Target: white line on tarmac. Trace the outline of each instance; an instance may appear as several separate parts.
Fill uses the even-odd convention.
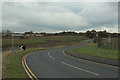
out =
[[[89,71],[78,67],[73,66],[64,62],[60,62],[63,64],[74,68],[80,70],[93,74],[98,76],[101,75],[94,72]]]
[[[49,53],[48,51],[48,53],[49,57],[54,60],[56,59],[52,57]]]

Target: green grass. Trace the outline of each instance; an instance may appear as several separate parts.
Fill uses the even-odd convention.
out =
[[[72,51],[76,53],[90,56],[99,57],[111,59],[118,60],[118,50],[110,49],[97,48],[95,44],[92,43],[88,45],[80,48],[73,49]]]
[[[64,47],[66,46],[56,46],[54,47],[40,48],[35,48],[37,49],[33,48],[29,49],[25,51],[16,52],[14,53],[8,52],[4,52],[2,58],[3,58],[3,62],[2,69],[3,67],[2,71],[3,69],[2,74],[3,78],[26,78],[27,77],[24,71],[22,64],[22,57],[26,54],[30,53],[31,52],[39,51],[45,49],[51,49]]]
[[[27,39],[14,39],[14,44],[16,49],[17,47],[18,46],[22,44],[26,45],[28,49],[29,48],[33,48],[42,47],[43,48],[44,46],[44,48],[48,47],[63,46],[71,45],[77,43],[81,42],[81,41],[85,40],[85,38],[81,36],[45,36],[41,37],[35,37]],[[4,50],[12,48],[11,47],[11,39],[2,39],[2,49]]]
[[[15,48],[17,48],[17,46],[23,44],[27,46],[27,50],[26,51],[22,51],[15,53],[8,52],[6,53],[3,52],[3,78],[26,78],[27,76],[25,74],[24,69],[23,69],[21,60],[24,55],[30,52],[38,51],[42,49],[41,48],[44,49],[51,49],[56,48],[65,47],[69,46],[74,45],[77,43],[79,43],[85,40],[85,38],[81,36],[45,36],[43,37],[38,37],[26,39],[14,39]],[[11,39],[2,39],[2,48],[5,49],[5,52],[8,47],[10,51],[11,45]],[[36,48],[40,48],[41,49],[34,49]]]
[[[28,53],[43,50],[41,49],[29,49],[29,50],[17,52],[15,53],[9,53],[3,54],[3,72],[2,70],[3,73],[2,74],[3,78],[26,78],[27,77],[22,66],[22,61],[21,60],[24,55]]]

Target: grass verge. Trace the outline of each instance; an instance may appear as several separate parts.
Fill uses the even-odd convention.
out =
[[[24,55],[28,53],[37,51],[44,50],[41,48],[39,49],[29,49],[25,51],[23,51],[12,53],[8,52],[10,53],[3,54],[3,69],[1,70],[3,70],[2,74],[3,78],[26,78],[27,76],[25,74],[24,69],[23,69],[21,60]]]
[[[97,48],[97,46],[93,43],[90,44],[86,46],[74,49],[72,51],[76,53],[85,55],[89,56],[100,57],[109,59],[118,60],[118,50],[109,49]]]
[[[14,45],[15,49],[20,49],[16,46],[22,45],[20,44],[24,44],[27,48],[37,48],[41,47],[46,48],[47,47],[62,46],[70,46],[70,45],[78,43],[86,39],[85,37],[81,36],[45,36],[43,37],[34,37],[26,39],[21,39],[15,38],[14,41]],[[2,39],[2,50],[5,51],[10,49],[11,47],[11,39]]]
[[[27,76],[25,74],[24,69],[23,69],[21,60],[24,55],[31,52],[39,51],[45,49],[50,49],[61,48],[65,47],[72,46],[79,44],[82,42],[83,42],[82,38],[81,40],[78,40],[80,41],[75,43],[74,41],[72,42],[67,43],[69,42],[66,43],[68,44],[63,43],[63,44],[60,43],[56,45],[56,41],[54,44],[52,41],[51,45],[52,44],[51,48],[49,43],[47,46],[46,46],[42,48],[37,49],[36,47],[36,49],[30,48],[32,49],[27,48],[29,49],[25,51],[16,52],[14,53],[8,52],[4,52],[2,55],[3,60],[3,64],[2,67],[3,65],[2,69],[3,67],[2,71],[3,70],[2,74],[3,78],[26,78]],[[63,41],[64,43],[65,38]],[[58,37],[57,38],[59,41]]]
[[[55,46],[53,47],[40,48],[38,49],[39,48],[34,49],[36,48],[32,49],[34,48],[29,48],[29,49],[25,51],[21,51],[13,53],[12,53],[9,51],[4,52],[2,56],[3,60],[3,61],[2,69],[3,67],[2,71],[3,69],[2,73],[2,77],[5,78],[26,78],[27,77],[25,72],[24,71],[21,60],[22,60],[22,57],[26,54],[31,53],[29,52],[34,52],[39,51],[45,49],[53,49],[67,47],[69,46]],[[76,45],[75,43],[74,45]],[[71,46],[73,46],[72,44]]]

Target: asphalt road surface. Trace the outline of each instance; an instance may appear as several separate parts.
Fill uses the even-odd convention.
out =
[[[64,54],[63,53],[64,50],[69,49],[75,48],[77,47],[86,45],[88,42],[84,43],[83,44],[72,47],[66,48],[55,49],[39,51],[29,55],[26,60],[27,64],[28,65],[30,69],[34,74],[37,78],[117,78],[118,76],[118,68],[114,67],[101,64],[94,63],[87,61],[71,57]]]

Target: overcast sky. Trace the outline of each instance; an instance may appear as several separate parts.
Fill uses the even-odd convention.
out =
[[[113,32],[118,32],[118,3],[116,2],[6,2],[2,4],[2,26],[3,26],[2,29],[9,29],[14,32],[23,32],[32,30],[35,32],[50,32],[69,31],[74,31],[78,32],[90,30],[105,30]]]

